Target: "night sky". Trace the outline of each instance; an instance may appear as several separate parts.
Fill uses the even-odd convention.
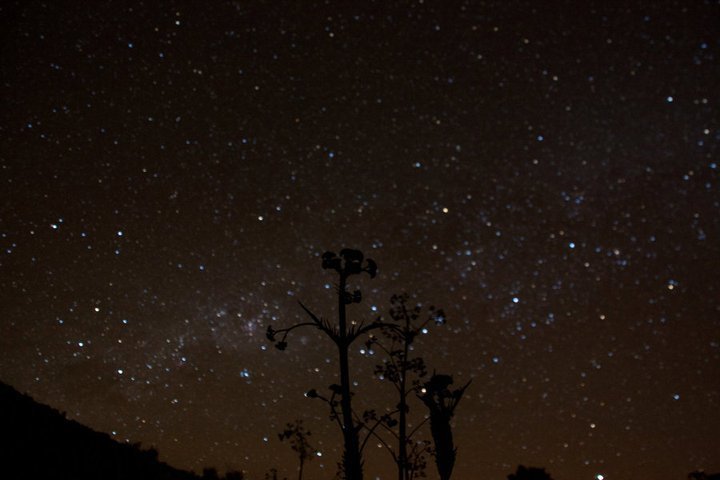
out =
[[[519,464],[545,467],[556,480],[682,479],[692,470],[720,471],[720,130],[718,104],[720,4],[716,1],[578,2],[487,1],[341,2],[329,1],[98,2],[3,2],[0,12],[2,106],[0,123],[0,379],[93,428],[159,450],[161,459],[184,469],[243,469],[256,480],[272,467],[293,478],[298,459],[277,436],[286,423],[301,418],[321,456],[307,465],[306,478],[331,479],[341,455],[341,434],[322,403],[302,394],[338,382],[335,348],[318,330],[294,331],[283,353],[265,338],[265,330],[305,320],[298,299],[329,320],[337,313],[333,272],[321,270],[322,252],[357,247],[380,265],[377,279],[355,277],[365,299],[348,312],[357,321],[387,314],[392,293],[408,292],[415,302],[444,308],[448,321],[417,340],[416,349],[432,369],[453,375],[457,385],[473,380],[456,412],[454,432],[459,456],[453,479],[502,479]],[[391,385],[372,376],[380,355],[360,355],[360,342],[351,357],[356,407],[394,408]],[[366,452],[366,479],[396,477],[388,455],[372,443]],[[409,413],[417,425],[426,409],[415,400]]]

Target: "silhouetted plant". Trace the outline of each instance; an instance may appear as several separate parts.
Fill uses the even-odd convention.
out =
[[[298,454],[299,462],[299,469],[298,480],[302,480],[303,472],[305,461],[310,460],[317,454],[317,450],[310,445],[308,438],[312,433],[304,429],[301,420],[296,420],[296,422],[287,424],[285,430],[278,435],[280,441],[289,440],[292,449]]]
[[[300,305],[310,318],[310,322],[303,322],[277,330],[269,326],[265,335],[281,351],[288,347],[287,338],[291,331],[303,327],[313,327],[322,331],[338,348],[340,383],[329,386],[330,395],[326,397],[314,389],[307,391],[306,397],[323,400],[330,407],[330,419],[338,424],[343,434],[344,448],[341,465],[341,476],[347,480],[362,480],[362,453],[370,437],[376,437],[386,448],[398,465],[398,480],[410,480],[424,475],[426,455],[431,452],[430,442],[409,441],[413,432],[407,433],[408,396],[420,388],[419,378],[427,374],[422,358],[409,358],[413,341],[425,328],[428,322],[444,323],[444,313],[431,307],[427,319],[417,324],[422,308],[407,309],[407,295],[393,297],[392,322],[385,322],[379,317],[367,324],[347,321],[346,305],[362,301],[361,291],[347,292],[347,281],[350,276],[365,273],[374,278],[377,272],[377,265],[357,250],[342,249],[339,256],[332,252],[322,254],[322,268],[336,271],[340,278],[337,286],[338,308],[338,323],[331,323],[319,317],[300,302]],[[371,409],[358,416],[352,408],[352,397],[348,356],[349,347],[359,337],[369,334],[379,328],[384,337],[390,340],[390,346],[381,345],[376,337],[369,336],[368,349],[376,344],[388,354],[388,360],[375,371],[391,380],[398,390],[400,400],[396,410],[379,416]],[[454,464],[455,455],[449,423],[455,407],[467,385],[449,395],[458,395],[453,404],[443,401],[431,408],[431,430],[441,453],[438,465],[448,472],[444,480],[448,478]],[[398,454],[375,431],[380,427],[391,432],[398,441]],[[432,397],[419,396],[428,406],[429,398],[441,398],[443,392],[435,392]],[[366,429],[366,435],[362,443],[358,440],[361,429]],[[435,436],[435,430],[444,432],[443,436]],[[444,454],[447,449],[453,454]]]
[[[546,472],[544,468],[528,467],[523,466],[522,464],[517,467],[516,473],[507,475],[508,480],[552,480],[552,477]]]
[[[264,480],[279,480],[278,477],[278,470],[274,468],[271,468],[264,476]],[[283,480],[287,480],[286,476]]]
[[[454,467],[456,456],[456,449],[453,442],[451,422],[455,410],[470,381],[460,388],[455,390],[449,390],[453,382],[452,376],[439,374],[433,374],[429,381],[425,383],[418,396],[429,409],[432,436],[434,441],[436,464],[441,480],[449,480]]]
[[[389,315],[397,328],[383,328],[381,332],[385,341],[371,335],[366,344],[369,353],[378,348],[386,354],[382,364],[375,367],[374,373],[382,379],[388,380],[396,389],[399,399],[396,410],[380,418],[381,425],[397,440],[398,447],[396,455],[392,449],[388,449],[398,467],[398,480],[410,480],[424,475],[426,463],[425,456],[431,452],[430,442],[418,441],[412,442],[412,436],[424,422],[420,423],[412,432],[408,432],[407,416],[409,412],[408,397],[419,392],[421,387],[421,378],[428,374],[423,358],[410,356],[415,338],[426,332],[428,324],[432,322],[438,325],[445,324],[445,316],[444,312],[431,306],[421,321],[423,309],[419,304],[409,309],[407,303],[409,298],[408,294],[393,295]],[[392,418],[397,413],[398,420]]]
[[[720,480],[720,473],[708,474],[700,469],[699,471],[694,471],[688,474],[688,480]]]
[[[205,468],[203,469],[202,480],[219,480],[218,471],[214,468],[208,467],[210,468]]]
[[[359,303],[363,297],[359,289],[351,293],[347,291],[347,281],[350,276],[365,273],[374,279],[378,267],[372,259],[365,259],[361,251],[349,249],[342,249],[339,256],[332,252],[325,252],[322,256],[322,268],[336,271],[339,276],[339,282],[337,287],[338,307],[338,324],[333,324],[317,316],[304,305],[299,303],[312,321],[302,322],[287,328],[276,330],[270,325],[267,330],[268,339],[275,342],[275,346],[280,350],[285,350],[288,344],[286,340],[290,332],[297,328],[308,326],[317,328],[333,341],[338,350],[340,375],[340,385],[333,390],[333,403],[336,396],[339,396],[340,416],[334,409],[337,404],[333,404],[332,416],[337,419],[343,433],[344,449],[342,462],[344,475],[347,480],[362,480],[362,463],[358,432],[363,427],[362,423],[357,423],[352,409],[348,353],[350,345],[359,337],[374,329],[382,327],[382,322],[378,320],[367,325],[354,322],[348,325],[346,313],[346,306],[353,303]]]
[[[245,478],[244,473],[240,471],[227,471],[224,477],[225,480],[244,480]]]

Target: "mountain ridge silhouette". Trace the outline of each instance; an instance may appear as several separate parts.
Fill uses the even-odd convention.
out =
[[[135,479],[142,480],[199,480],[203,478],[191,472],[178,469],[158,460],[158,452],[154,448],[142,449],[139,444],[120,443],[105,433],[96,431],[74,420],[67,419],[64,413],[38,402],[0,380],[0,476],[9,480],[42,478],[84,480],[96,479],[125,480]]]

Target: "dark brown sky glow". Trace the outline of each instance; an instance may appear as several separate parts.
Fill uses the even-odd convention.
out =
[[[6,1],[0,9],[2,44],[0,148],[0,380],[117,439],[157,446],[162,459],[180,468],[244,469],[255,480],[273,466],[292,479],[297,460],[277,436],[286,423],[301,418],[323,455],[306,465],[306,478],[331,479],[340,456],[341,435],[323,407],[302,394],[337,382],[334,350],[315,330],[291,336],[287,351],[277,351],[263,334],[268,325],[287,326],[303,318],[298,299],[329,319],[335,314],[334,277],[319,267],[322,251],[357,247],[379,264],[378,278],[358,280],[365,299],[348,314],[365,321],[387,311],[391,294],[406,291],[422,304],[442,306],[449,320],[418,340],[417,349],[431,368],[454,375],[457,384],[473,381],[456,413],[457,480],[502,479],[519,464],[543,466],[558,480],[682,479],[692,470],[720,471],[720,196],[718,101],[718,2],[630,2],[619,8],[600,2],[424,2],[91,2],[91,7]],[[353,352],[357,407],[393,407],[390,387],[371,375],[378,358]],[[366,456],[366,479],[395,478],[386,454],[373,444]],[[419,422],[425,409],[415,401],[410,414]]]

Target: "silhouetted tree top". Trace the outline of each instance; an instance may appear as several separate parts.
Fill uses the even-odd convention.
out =
[[[688,474],[688,480],[720,480],[720,473],[709,474],[701,470],[697,470],[699,471],[694,471]]]
[[[219,478],[218,473],[216,469],[211,467],[208,467],[203,469],[203,471],[202,480],[219,480]]]
[[[552,480],[552,477],[546,472],[544,468],[528,467],[522,466],[524,465],[519,465],[515,473],[507,476],[508,480]]]
[[[242,472],[238,471],[227,471],[225,475],[225,480],[244,480],[245,478],[244,474]]]

